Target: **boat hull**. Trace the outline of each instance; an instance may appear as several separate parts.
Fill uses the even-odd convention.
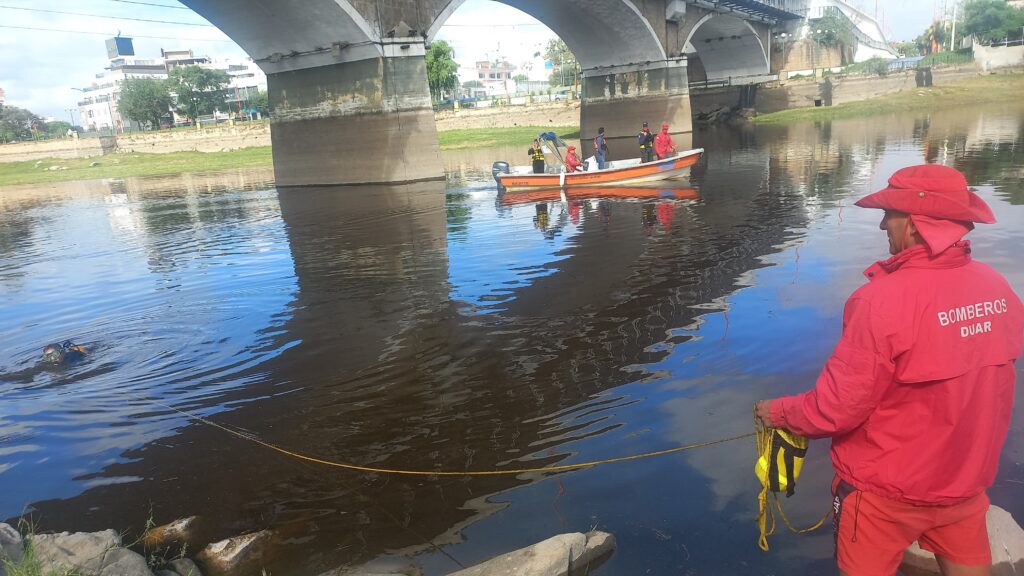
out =
[[[597,171],[553,174],[497,174],[501,186],[510,191],[550,188],[597,186],[618,186],[643,183],[678,178],[700,159],[704,149],[694,149],[682,153],[676,156],[662,160],[619,168],[611,168]]]

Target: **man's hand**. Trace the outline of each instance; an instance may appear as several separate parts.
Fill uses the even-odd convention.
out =
[[[760,400],[755,403],[755,415],[767,426],[771,427],[772,423],[770,415],[770,410],[771,400]]]

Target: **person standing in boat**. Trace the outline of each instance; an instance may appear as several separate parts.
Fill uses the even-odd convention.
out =
[[[668,131],[669,127],[669,123],[663,123],[661,126],[661,130],[655,138],[654,141],[655,152],[659,160],[675,155],[676,151],[673,141]]]
[[[577,156],[575,150],[576,150],[575,146],[569,146],[565,158],[565,164],[566,172],[575,172],[583,170],[582,163]]]
[[[605,128],[601,126],[598,130],[598,135],[594,139],[593,144],[594,142],[595,155],[598,165],[598,169],[602,170],[606,168],[606,160],[609,151],[605,137]]]
[[[641,131],[638,135],[638,142],[640,149],[640,155],[641,163],[651,162],[653,159],[655,135],[650,132],[648,122],[643,122]]]
[[[539,141],[540,140],[536,139],[533,142],[533,146],[527,151],[532,160],[533,174],[545,174],[545,157]]]

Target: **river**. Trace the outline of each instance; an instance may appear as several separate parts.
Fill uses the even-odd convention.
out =
[[[1010,107],[775,126],[711,127],[693,134],[707,156],[676,189],[644,199],[603,198],[582,192],[517,199],[497,194],[488,168],[494,159],[525,160],[525,147],[444,154],[448,181],[395,187],[275,190],[269,170],[4,188],[0,195],[0,519],[31,515],[38,530],[124,530],[137,535],[150,515],[157,524],[200,514],[206,541],[268,528],[276,535],[265,565],[274,575],[315,574],[384,557],[411,557],[428,574],[443,574],[562,532],[598,529],[614,533],[619,547],[599,574],[723,574],[830,573],[833,538],[828,527],[806,536],[778,533],[768,554],[757,549],[752,438],[677,454],[560,473],[473,477],[407,476],[357,472],[294,459],[185,416],[186,411],[300,453],[363,466],[429,471],[514,469],[612,458],[750,432],[752,401],[807,389],[841,333],[841,306],[870,263],[888,254],[879,212],[851,206],[858,197],[879,188],[898,167],[925,162],[947,163],[964,171],[1000,221],[973,231],[974,256],[996,267],[1024,292],[1024,109]],[[816,441],[788,513],[798,525],[816,521],[829,506],[827,442]],[[991,499],[1024,519],[1024,432],[1018,407]],[[43,345],[67,338],[88,348],[86,361],[60,369],[37,366]]]

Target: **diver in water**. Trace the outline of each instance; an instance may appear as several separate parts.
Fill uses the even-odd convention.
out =
[[[73,344],[69,339],[60,344],[54,343],[47,345],[43,350],[43,354],[42,359],[45,364],[56,365],[64,365],[79,361],[85,356],[86,352],[84,348],[78,345]]]

